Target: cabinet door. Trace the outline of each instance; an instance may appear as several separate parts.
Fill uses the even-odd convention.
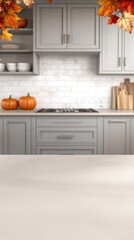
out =
[[[133,154],[134,156],[134,118],[132,118],[131,121],[131,154]]]
[[[3,119],[0,119],[0,154],[3,154],[3,138],[4,140],[3,135]]]
[[[134,54],[134,32],[132,32],[132,34],[127,33],[129,32],[124,32],[124,49],[123,47],[124,51],[124,71],[127,73],[134,73],[134,62],[133,58]]]
[[[97,15],[98,8],[97,4],[69,4],[68,7],[68,34],[67,36],[68,48],[89,49],[96,48],[94,49],[99,48],[99,18]]]
[[[66,22],[66,5],[62,4],[51,4],[53,5],[47,4],[37,4],[36,7],[35,12],[35,33],[36,49],[54,49],[66,48]]]
[[[107,19],[101,19],[101,43],[102,51],[100,54],[100,73],[121,73],[122,69],[122,60],[121,49],[122,31],[118,29],[116,25],[108,25],[107,23]]]
[[[123,118],[125,119],[119,118],[108,118],[104,119],[104,154],[125,154],[130,154],[130,119]]]
[[[4,154],[14,154],[12,155],[21,154],[31,154],[31,144],[30,123],[30,119],[18,118],[6,118],[8,119],[4,119]]]

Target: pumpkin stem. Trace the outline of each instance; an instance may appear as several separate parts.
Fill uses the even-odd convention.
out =
[[[28,93],[27,95],[29,98],[30,94],[30,93]]]
[[[10,100],[12,97],[12,95],[10,95],[9,98]]]

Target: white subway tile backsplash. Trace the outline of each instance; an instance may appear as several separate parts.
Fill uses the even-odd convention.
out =
[[[98,75],[98,56],[91,55],[88,53],[45,53],[40,56],[40,75],[36,76],[0,76],[0,100],[11,95],[14,97],[18,98],[23,95],[25,95],[29,92],[36,97],[37,101],[37,108],[46,107],[79,107],[106,108],[111,108],[111,87],[119,84],[124,81],[125,76],[110,76]],[[134,81],[134,77],[131,75],[131,81]]]

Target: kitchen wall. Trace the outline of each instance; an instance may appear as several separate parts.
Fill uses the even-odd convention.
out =
[[[0,99],[7,97],[11,94],[14,98],[19,98],[19,96],[25,95],[29,92],[36,97],[37,101],[37,107],[78,107],[107,108],[111,108],[111,87],[114,85],[119,85],[120,82],[124,80],[125,76],[106,76],[98,74],[98,65],[99,57],[85,53],[44,53],[40,58],[40,75],[36,76],[0,76]],[[131,77],[131,81],[134,81],[134,77]]]

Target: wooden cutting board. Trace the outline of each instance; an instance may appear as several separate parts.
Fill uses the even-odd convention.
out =
[[[112,89],[112,109],[115,110],[117,109],[117,96],[119,93],[119,91],[120,87],[118,86],[113,86]]]
[[[127,88],[125,84],[122,84],[120,88],[119,92],[117,96],[117,109],[120,110],[128,110],[133,109],[133,95],[131,94],[132,95],[128,95],[128,93]]]
[[[133,95],[134,98],[134,83],[130,82],[130,79],[125,79],[125,81],[124,82],[127,88],[128,93],[129,95]]]

